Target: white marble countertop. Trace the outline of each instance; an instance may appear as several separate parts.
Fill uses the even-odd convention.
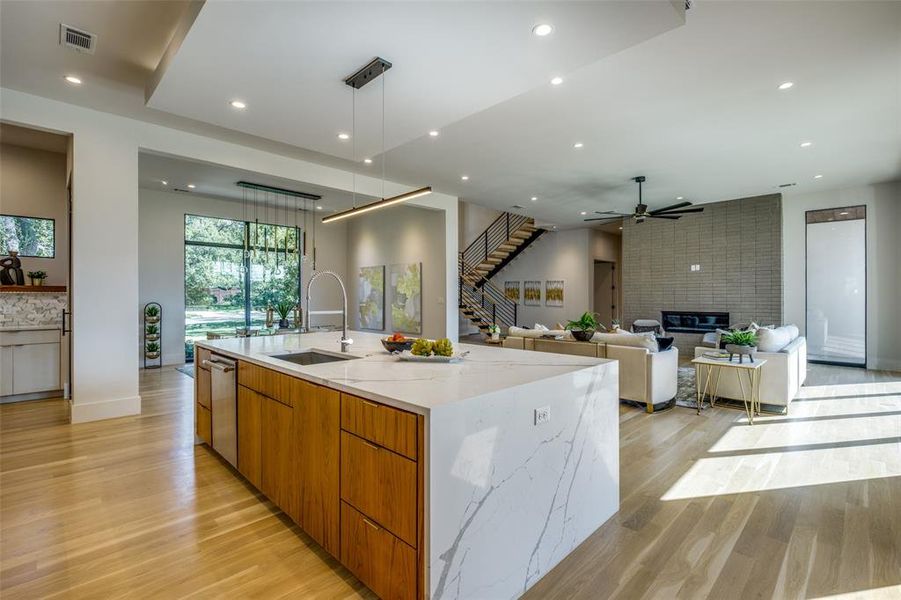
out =
[[[0,332],[30,331],[51,330],[60,330],[60,324],[46,324],[40,325],[22,324],[20,325],[10,325],[0,326]]]
[[[358,359],[304,366],[270,357],[314,349],[331,353],[340,352],[340,332],[331,332],[200,341],[197,345],[221,354],[250,362],[322,385],[423,414],[438,406],[528,384],[548,378],[592,368],[612,360],[544,353],[468,344],[457,344],[456,351],[469,353],[461,362],[448,364],[404,362],[386,352],[380,342],[381,334],[354,331],[347,334],[355,341],[348,354]]]

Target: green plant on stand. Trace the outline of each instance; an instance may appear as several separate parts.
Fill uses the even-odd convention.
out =
[[[154,359],[158,358],[160,355],[160,345],[155,342],[148,342],[145,347],[145,354],[147,358]]]
[[[146,307],[144,312],[145,316],[145,320],[149,323],[155,323],[159,321],[159,317],[160,311],[159,306],[151,305]]]
[[[578,320],[573,320],[568,322],[565,329],[571,332],[574,338],[579,341],[589,341],[594,334],[601,326],[597,319],[596,313],[586,311]]]
[[[276,312],[279,316],[279,329],[286,329],[290,327],[288,319],[292,312],[295,304],[285,300],[281,300],[276,304],[275,309]]]
[[[723,335],[721,339],[725,346],[725,350],[730,353],[729,360],[732,361],[734,355],[738,355],[738,363],[743,362],[743,357],[747,355],[752,363],[754,361],[753,354],[757,349],[756,347],[758,340],[756,333],[752,331],[744,330],[733,331]]]

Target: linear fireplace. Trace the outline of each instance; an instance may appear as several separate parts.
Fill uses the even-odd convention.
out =
[[[665,331],[670,332],[699,333],[713,332],[717,329],[727,329],[729,325],[729,313],[725,312],[670,311],[662,311],[662,325]]]

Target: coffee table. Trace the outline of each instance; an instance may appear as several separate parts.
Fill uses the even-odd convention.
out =
[[[697,412],[700,414],[702,400],[711,387],[711,381],[714,381],[710,398],[711,407],[715,406],[718,392],[718,385],[724,369],[734,371],[739,383],[746,412],[750,424],[753,425],[754,414],[760,414],[760,399],[759,394],[760,380],[762,372],[761,368],[767,361],[763,359],[755,359],[749,363],[732,362],[724,359],[718,359],[700,356],[692,360],[696,371],[697,405]],[[706,380],[702,391],[700,384],[700,375],[706,368]],[[747,391],[745,384],[747,379]]]

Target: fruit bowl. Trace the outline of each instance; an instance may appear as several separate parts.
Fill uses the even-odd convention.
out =
[[[387,351],[392,353],[397,352],[410,351],[415,340],[411,338],[406,339],[402,341],[395,341],[388,339],[380,339],[383,346]]]

